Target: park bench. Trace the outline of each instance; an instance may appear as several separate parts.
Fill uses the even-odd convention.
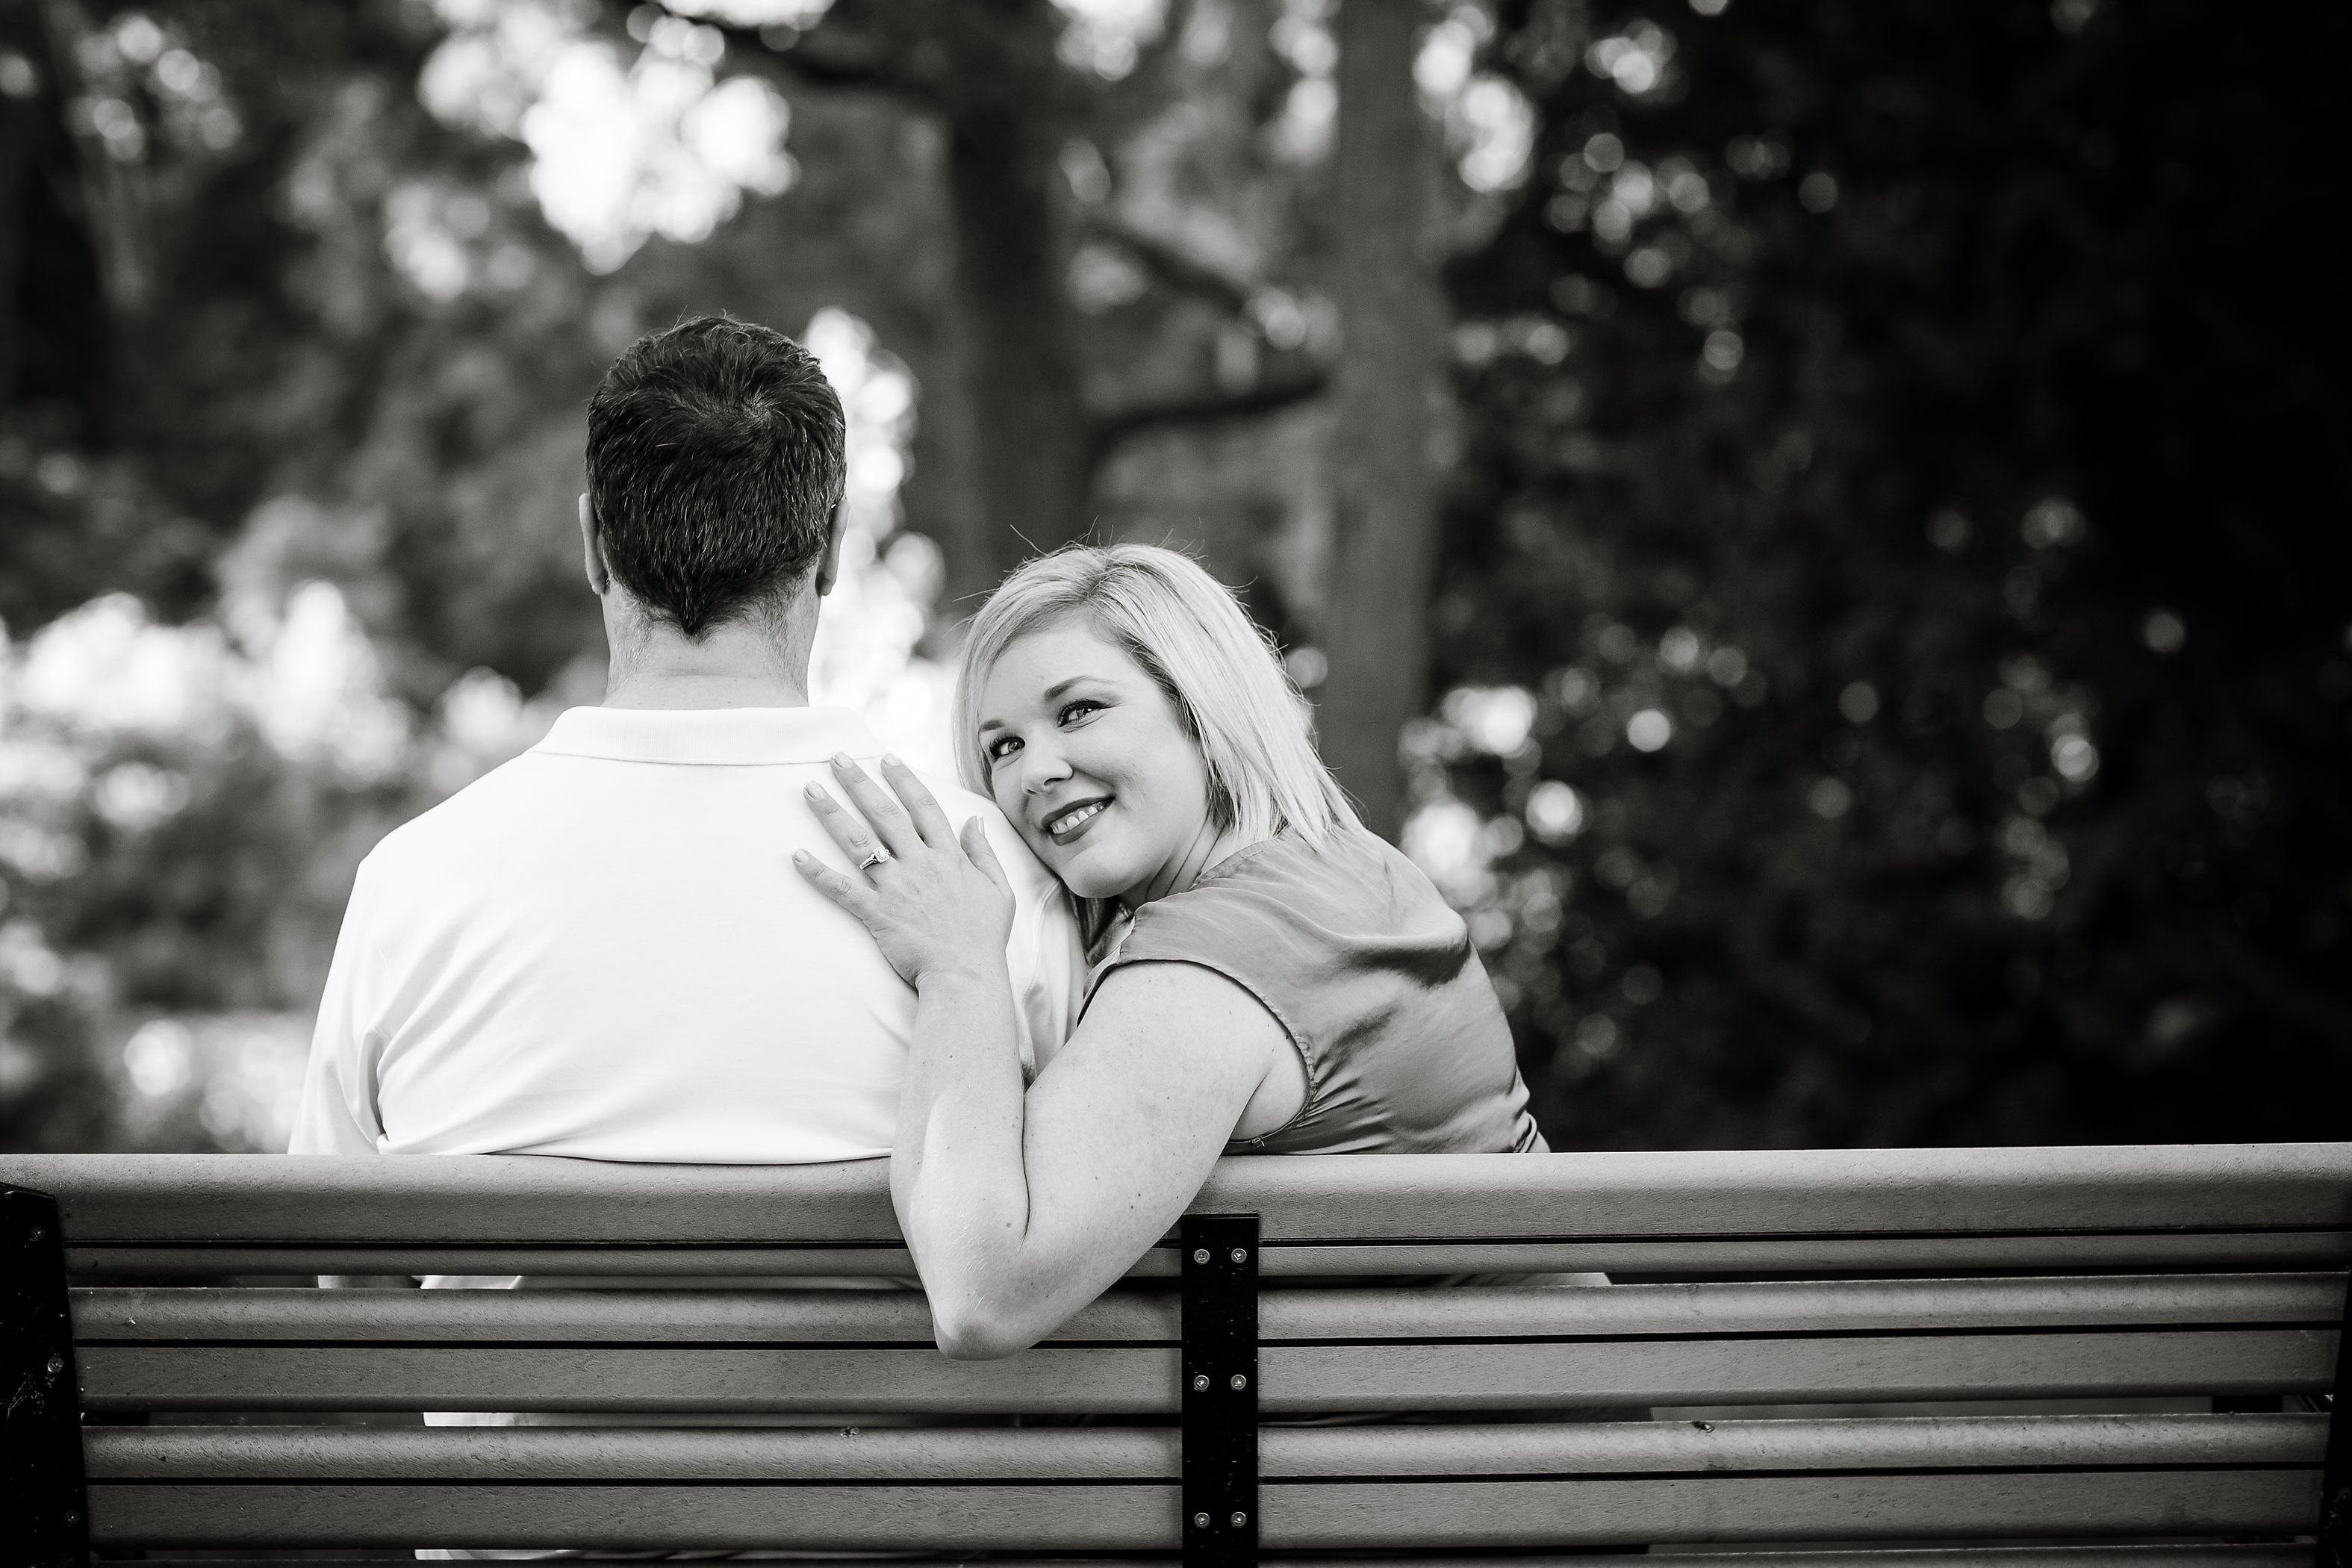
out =
[[[1448,1559],[1638,1545],[1757,1567],[2274,1568],[2338,1561],[2341,1525],[2320,1521],[2347,1468],[2328,1425],[2352,1237],[2352,1144],[2274,1146],[1231,1159],[1136,1275],[1030,1352],[992,1363],[945,1360],[914,1291],[721,1288],[726,1282],[909,1273],[878,1163],[831,1167],[624,1166],[553,1159],[0,1156],[6,1260],[10,1563],[200,1550],[393,1553],[410,1547],[752,1548],[1233,1562],[1314,1554]],[[677,1289],[318,1290],[305,1276],[432,1274],[667,1277]],[[565,1411],[631,1426],[424,1427],[421,1411]],[[1448,1276],[1606,1269],[1605,1289],[1447,1283]],[[664,1427],[683,1415],[833,1414],[824,1427]],[[1650,1407],[1653,1420],[1545,1421],[1565,1406]]]

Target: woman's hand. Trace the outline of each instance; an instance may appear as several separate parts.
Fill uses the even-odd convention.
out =
[[[1011,885],[986,838],[983,821],[975,816],[959,836],[926,787],[906,764],[887,756],[881,763],[887,791],[845,754],[832,759],[836,781],[859,811],[848,812],[818,784],[808,785],[807,804],[854,866],[873,860],[878,847],[888,857],[849,875],[835,871],[804,850],[794,852],[794,866],[817,889],[863,921],[898,975],[919,989],[928,977],[1002,974],[1014,908]]]

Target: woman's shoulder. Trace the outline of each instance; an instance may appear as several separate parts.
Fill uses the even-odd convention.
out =
[[[1400,850],[1364,827],[1349,824],[1336,826],[1319,843],[1286,834],[1253,847],[1261,853],[1236,855],[1230,877],[1242,884],[1278,884],[1309,895],[1321,893],[1344,899],[1360,908],[1367,895],[1376,895],[1376,903],[1402,910],[1446,906],[1425,873]],[[1213,868],[1209,884],[1223,868]]]
[[[1520,1149],[1532,1136],[1508,1028],[1464,921],[1410,858],[1366,831],[1341,829],[1321,844],[1282,838],[1252,847],[1211,868],[1194,888],[1139,910],[1113,963],[1173,959],[1217,970],[1256,995],[1296,1041],[1313,1089],[1298,1118],[1252,1145],[1279,1152]]]
[[[1318,842],[1287,833],[1246,847],[1209,868],[1192,889],[1146,906],[1134,917],[1137,932],[1204,931],[1230,941],[1269,926],[1312,930],[1334,938],[1363,936],[1450,935],[1461,922],[1418,867],[1392,847],[1361,827],[1343,824]]]

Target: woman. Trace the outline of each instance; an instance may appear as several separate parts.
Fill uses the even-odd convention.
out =
[[[1504,1018],[1463,923],[1412,863],[1360,826],[1313,749],[1305,704],[1231,595],[1192,561],[1167,549],[1073,547],[1030,563],[1004,582],[973,622],[952,715],[963,782],[991,797],[1086,910],[1096,966],[1079,1026],[1024,1086],[1003,954],[1012,900],[976,819],[959,835],[909,771],[886,757],[881,787],[845,757],[834,764],[855,815],[812,785],[810,802],[860,875],[796,857],[803,875],[866,924],[919,998],[890,1173],[894,1201],[949,1355],[992,1358],[1025,1349],[1116,1280],[1176,1221],[1223,1152],[1498,1152],[1541,1150]]]

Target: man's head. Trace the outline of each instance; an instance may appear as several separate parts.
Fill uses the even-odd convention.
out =
[[[583,503],[593,583],[607,569],[646,621],[699,643],[714,628],[746,617],[771,620],[783,614],[811,581],[818,595],[829,590],[837,558],[836,514],[845,482],[845,421],[840,403],[813,355],[790,339],[764,327],[718,315],[696,318],[639,340],[615,361],[589,404],[587,455],[589,493]]]

